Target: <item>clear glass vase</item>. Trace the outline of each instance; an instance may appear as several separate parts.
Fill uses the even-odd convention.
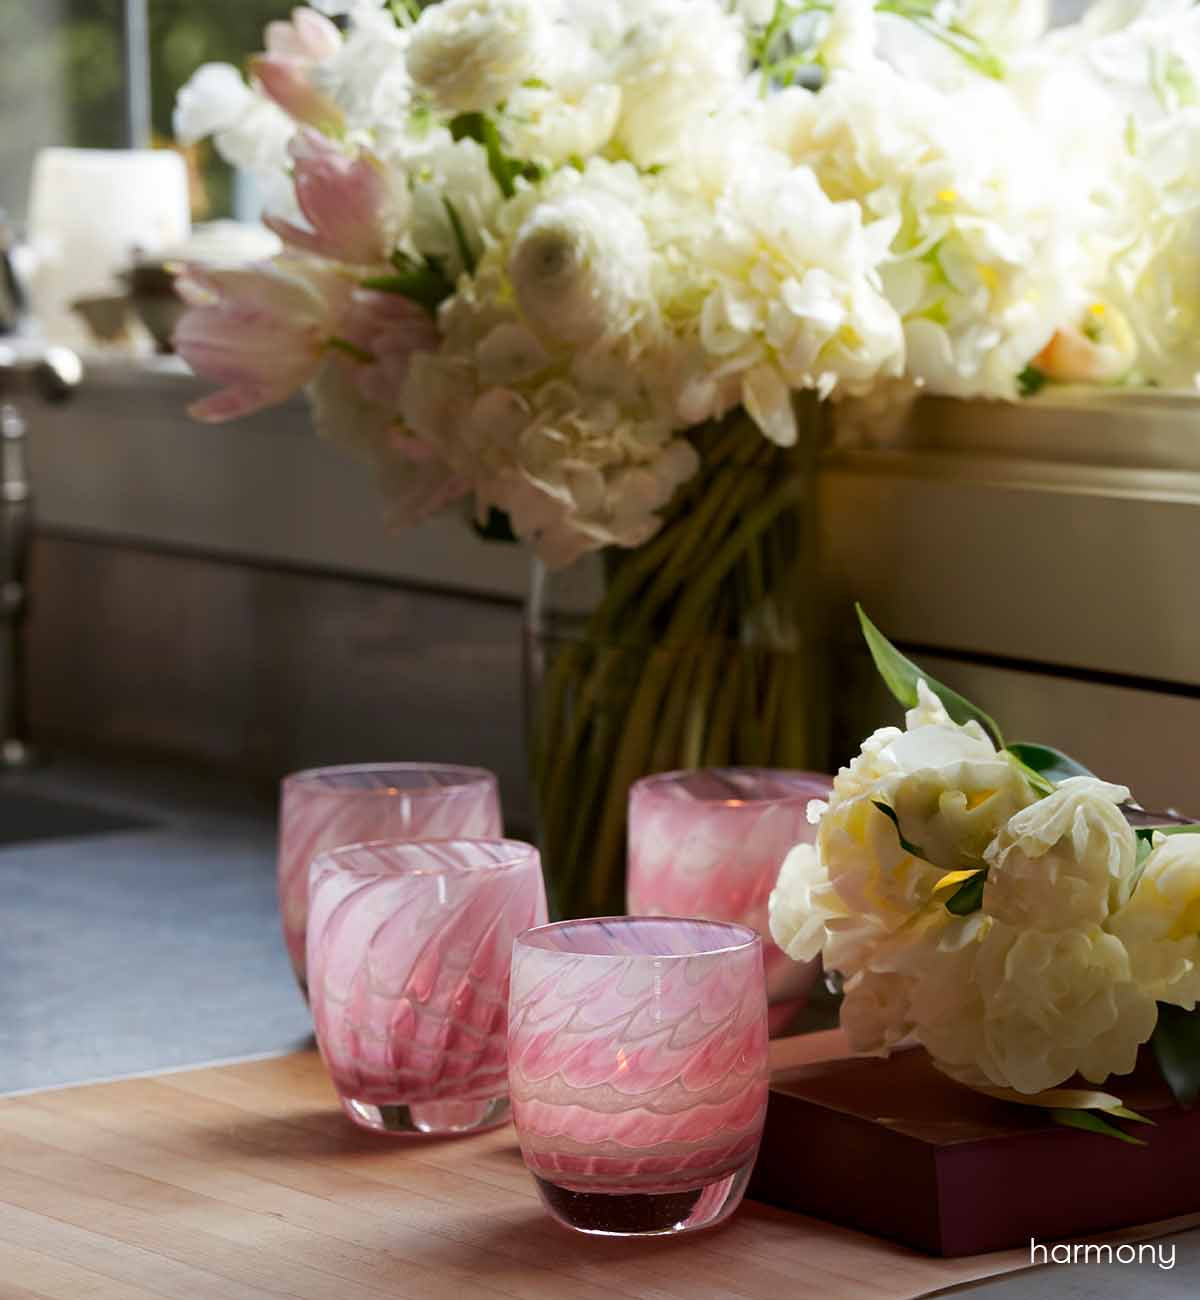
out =
[[[750,766],[821,769],[827,758],[828,709],[816,518],[816,467],[826,441],[827,411],[814,400],[799,407],[800,437],[792,449],[772,446],[743,413],[692,432],[702,469],[674,503],[659,534],[639,549],[608,548],[555,572],[535,561],[526,613],[525,642],[527,737],[539,837],[552,915],[563,918],[623,914],[628,790],[636,779],[652,772],[708,766]]]

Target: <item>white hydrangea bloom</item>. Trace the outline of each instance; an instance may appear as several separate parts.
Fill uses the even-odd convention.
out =
[[[1129,953],[1135,979],[1158,1000],[1192,1010],[1200,999],[1200,835],[1185,834],[1159,838],[1146,862],[1137,886],[1126,904],[1110,918],[1108,929],[1124,943]]]
[[[691,422],[715,416],[739,400],[770,440],[788,446],[797,438],[791,391],[812,388],[825,397],[833,392],[865,390],[882,375],[899,374],[904,361],[900,321],[879,290],[878,266],[884,250],[880,240],[864,228],[856,205],[829,201],[810,169],[790,165],[782,155],[761,149],[755,157],[728,158],[729,179],[716,204],[711,226],[694,256],[708,283],[700,311],[698,338],[703,357],[683,396],[681,412]]]
[[[1130,799],[1129,789],[1086,777],[1073,777],[1061,782],[1053,794],[1016,813],[999,832],[984,856],[990,867],[982,898],[985,912],[1011,926],[1050,931],[1101,925],[1128,897],[1136,855],[1136,838],[1119,806]]]
[[[658,181],[622,164],[592,160],[581,174],[569,168],[503,205],[473,278],[465,279],[441,313],[442,352],[413,366],[403,408],[407,423],[474,486],[478,503],[508,511],[518,534],[533,539],[546,561],[558,565],[605,544],[639,545],[659,528],[658,513],[699,466],[674,410],[681,346],[661,317],[653,291],[663,253],[647,216]]]

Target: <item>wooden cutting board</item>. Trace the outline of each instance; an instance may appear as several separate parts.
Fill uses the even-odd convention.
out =
[[[275,1296],[304,1300],[462,1300],[501,1296],[516,1300],[780,1300],[902,1300],[1027,1264],[1024,1251],[943,1261],[846,1229],[747,1202],[729,1224],[696,1237],[628,1242],[575,1238],[543,1213],[509,1127],[477,1137],[440,1141],[384,1140],[359,1132],[342,1117],[315,1052],[275,1059],[0,1099],[0,1300],[263,1300]],[[803,1156],[798,1152],[796,1177],[804,1177]],[[808,1048],[791,1059],[812,1059]]]

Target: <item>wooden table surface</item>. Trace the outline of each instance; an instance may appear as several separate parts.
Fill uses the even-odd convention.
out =
[[[747,1202],[728,1224],[709,1232],[673,1239],[618,1241],[577,1237],[558,1227],[543,1212],[509,1126],[477,1137],[447,1140],[380,1139],[355,1129],[341,1114],[316,1053],[0,1099],[0,1300],[258,1300],[280,1296],[311,1300],[440,1300],[506,1297],[522,1300],[728,1300],[899,1300],[1025,1264],[1022,1252],[953,1261],[932,1259],[854,1232]]]

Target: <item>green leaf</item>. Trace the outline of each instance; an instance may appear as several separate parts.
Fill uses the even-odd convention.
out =
[[[1040,797],[1044,797],[1054,793],[1055,787],[1053,782],[1023,761],[1010,747],[1006,752],[1011,763],[1021,774]]]
[[[989,868],[983,867],[972,879],[965,882],[946,899],[945,906],[948,911],[957,916],[967,916],[980,909],[982,905],[984,889]]]
[[[1155,1127],[1157,1126],[1156,1122],[1125,1106],[1110,1107],[1103,1112],[1108,1116],[1125,1119]]]
[[[874,807],[884,814],[894,825],[900,845],[903,851],[913,856],[927,860],[923,850],[905,839],[902,832],[898,816],[894,809],[886,803],[879,801],[872,801]]]
[[[1169,1004],[1159,1003],[1157,1025],[1150,1041],[1161,1073],[1179,1105],[1189,1109],[1200,1095],[1200,1009],[1189,1011]]]
[[[436,312],[439,305],[453,293],[453,285],[437,263],[433,261],[418,262],[397,251],[390,260],[396,269],[395,274],[367,278],[361,282],[365,288],[406,297],[423,307],[432,314]]]
[[[1009,745],[1008,750],[1026,767],[1054,783],[1073,777],[1083,776],[1092,777],[1093,773],[1076,760],[1052,747],[1034,743],[1015,742]]]
[[[467,273],[473,275],[476,268],[476,259],[468,241],[464,227],[455,205],[449,198],[443,197],[443,202],[451,227],[458,253]]]
[[[1200,834],[1200,824],[1169,824],[1165,825],[1139,828],[1138,834],[1146,833],[1147,835],[1160,834],[1167,836],[1171,836],[1183,834]]]
[[[456,141],[469,138],[482,145],[486,152],[489,170],[505,198],[511,198],[515,193],[515,180],[517,176],[527,174],[527,167],[508,157],[505,153],[498,128],[492,119],[480,112],[468,112],[457,115],[449,124],[452,137]]]
[[[1036,395],[1047,383],[1048,379],[1045,373],[1030,364],[1016,377],[1021,397],[1030,397]]]
[[[894,697],[906,708],[915,708],[918,702],[917,682],[923,679],[928,687],[941,701],[952,719],[959,725],[974,720],[980,723],[1000,750],[1005,746],[997,723],[985,712],[935,679],[901,654],[873,624],[860,605],[855,604],[863,634],[877,669]]]
[[[358,362],[366,364],[376,362],[376,355],[347,339],[337,336],[331,336],[326,341],[326,347],[342,352]]]
[[[1054,1123],[1066,1127],[1084,1130],[1118,1140],[1132,1145],[1147,1146],[1146,1142],[1125,1132],[1093,1111],[1081,1110],[1054,1109],[1049,1112]]]

